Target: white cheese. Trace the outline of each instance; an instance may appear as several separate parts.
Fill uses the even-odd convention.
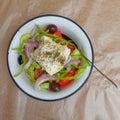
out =
[[[66,46],[61,45],[53,41],[50,37],[44,36],[41,38],[41,42],[39,48],[37,48],[34,52],[32,56],[34,60],[36,60],[42,68],[43,69],[47,72],[48,72],[48,74],[52,75],[60,71],[64,66],[70,54],[70,51],[68,47]]]

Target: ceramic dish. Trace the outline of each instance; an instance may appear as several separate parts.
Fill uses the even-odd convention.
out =
[[[43,27],[49,24],[55,24],[60,28],[63,33],[71,38],[83,52],[86,57],[93,63],[94,62],[94,58],[93,49],[91,42],[88,36],[84,30],[76,23],[72,20],[63,16],[56,15],[52,15],[48,14],[50,15],[42,15],[29,20],[19,27],[13,36],[8,47],[7,62],[9,72],[12,79],[19,89],[29,96],[31,96],[31,97],[39,100],[50,101],[54,101],[63,99],[68,97],[72,95],[82,88],[88,79],[89,79],[93,66],[91,66],[87,67],[86,71],[76,80],[70,85],[63,90],[59,91],[61,92],[42,91],[35,91],[30,81],[24,72],[19,76],[18,77],[14,77],[15,72],[20,70],[19,65],[17,60],[18,56],[17,52],[12,50],[12,48],[19,47],[19,40],[22,34],[27,33],[29,33],[33,28],[35,24],[38,24],[42,26],[40,27]]]

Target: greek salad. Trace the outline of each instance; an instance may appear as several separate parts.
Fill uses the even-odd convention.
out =
[[[46,25],[43,29],[40,25],[35,25],[31,32],[21,35],[19,48],[12,48],[12,50],[16,50],[18,54],[18,62],[20,66],[20,71],[19,71],[13,76],[15,77],[19,76],[21,74],[25,71],[26,75],[30,80],[35,90],[48,90],[52,91],[57,92],[63,89],[69,85],[81,75],[86,69],[90,64],[89,62],[83,54],[78,48],[74,41],[67,36],[54,24],[48,24],[50,25]]]

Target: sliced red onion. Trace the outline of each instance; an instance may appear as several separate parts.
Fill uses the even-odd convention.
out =
[[[26,70],[32,63],[32,58],[30,58],[24,67]]]
[[[37,90],[38,90],[40,84],[46,81],[51,80],[56,80],[56,77],[54,76],[52,76],[44,74],[38,78],[34,85],[34,89]]]
[[[39,43],[35,41],[29,40],[28,40],[23,52],[24,52],[27,59],[28,61],[30,58],[30,51],[33,51],[33,48],[36,47],[36,49],[39,45]]]
[[[71,65],[72,64],[76,64],[80,63],[80,60],[71,60],[64,66],[66,67]]]
[[[35,37],[34,36],[37,31],[36,24],[32,30],[31,35],[31,37]]]
[[[80,63],[80,60],[71,60],[66,64],[65,65],[66,70],[68,73],[71,69],[71,64],[76,64]]]
[[[37,41],[29,40],[28,39],[27,44],[31,45],[31,47],[38,47],[39,45],[39,43]]]
[[[25,47],[23,52],[24,52],[27,59],[28,61],[30,57],[30,56],[28,47]]]
[[[65,64],[65,65],[70,62],[71,58],[71,56],[69,56]]]

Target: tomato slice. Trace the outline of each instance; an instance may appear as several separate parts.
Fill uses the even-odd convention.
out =
[[[62,34],[60,30],[58,28],[57,30],[54,34],[59,37],[62,37]]]
[[[67,73],[66,74],[64,77],[71,77],[75,75],[77,71],[77,68],[73,68],[72,71],[71,71]]]
[[[59,83],[60,86],[66,86],[70,84],[73,80],[60,80]]]
[[[59,85],[63,87],[64,86],[66,86],[70,84],[70,82],[71,84],[73,80],[61,80],[57,83],[59,83]],[[71,77],[75,75],[77,71],[77,68],[73,68],[72,71],[71,71],[67,73],[66,73],[64,77]]]
[[[35,68],[34,71],[34,77],[36,81],[43,73],[43,71],[39,68]]]
[[[75,49],[75,47],[71,45],[66,46],[70,49],[70,53],[72,53]]]
[[[49,32],[47,33],[52,34],[54,34],[58,37],[62,37],[62,34],[60,30],[58,28],[57,31],[53,33]]]

